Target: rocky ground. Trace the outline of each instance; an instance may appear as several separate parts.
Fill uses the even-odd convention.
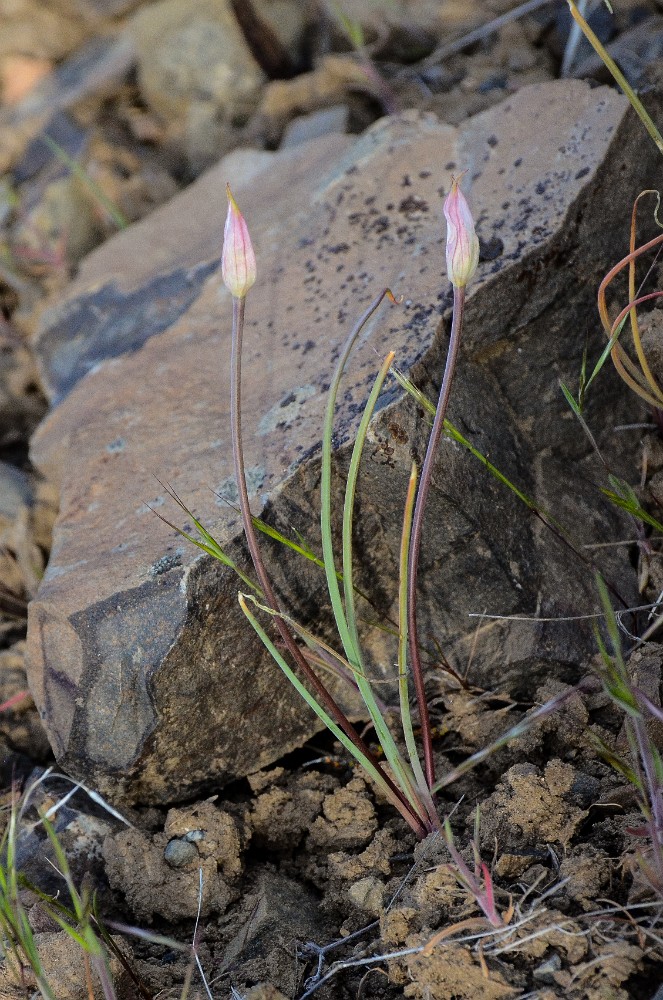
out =
[[[592,569],[599,567],[627,607],[655,603],[663,585],[658,537],[606,502],[606,473],[558,391],[560,377],[576,386],[585,344],[593,360],[602,349],[594,298],[601,276],[627,252],[632,199],[657,183],[659,155],[586,43],[572,48],[566,4],[542,3],[491,31],[484,25],[515,8],[509,0],[344,0],[338,2],[195,0],[22,0],[0,6],[0,338],[0,746],[5,816],[19,789],[34,788],[21,820],[17,866],[25,880],[21,896],[56,1000],[104,995],[87,977],[79,946],[60,930],[43,898],[67,895],[36,811],[62,800],[72,783],[42,772],[52,764],[88,785],[58,809],[54,823],[77,885],[96,892],[100,916],[117,937],[111,968],[117,997],[370,998],[432,1000],[515,997],[661,1000],[663,896],[642,875],[649,849],[637,788],[613,758],[631,760],[625,717],[597,678],[597,646],[588,616],[598,608]],[[578,539],[575,553],[457,445],[443,443],[423,562],[422,609],[438,774],[445,775],[537,706],[567,691],[564,706],[443,790],[439,800],[465,860],[473,866],[472,837],[494,880],[498,918],[493,927],[458,880],[441,836],[420,842],[309,716],[248,636],[235,603],[236,579],[155,519],[152,508],[182,527],[187,521],[156,478],[167,481],[249,572],[235,510],[212,492],[232,499],[224,383],[230,315],[217,278],[226,180],[230,179],[251,226],[262,275],[250,300],[246,401],[247,447],[255,507],[290,538],[300,532],[317,547],[318,437],[333,355],[344,332],[385,283],[406,295],[399,313],[387,310],[356,358],[339,412],[337,462],[341,471],[378,354],[391,348],[422,390],[435,398],[449,317],[440,208],[451,171],[465,169],[481,243],[481,265],[469,296],[466,339],[450,417],[465,436]],[[424,414],[393,387],[371,430],[357,520],[357,580],[369,598],[364,639],[387,702],[394,696],[391,638],[369,624],[393,618],[399,521],[409,460],[425,446]],[[654,518],[663,517],[663,443],[650,411],[605,367],[586,416],[610,471],[628,481]],[[660,123],[663,10],[655,0],[623,0],[612,15],[597,5],[591,23]],[[301,618],[330,634],[323,581],[316,568],[277,547],[269,551],[279,589]],[[662,652],[645,612],[623,617],[629,677],[660,708]],[[0,998],[33,996],[35,981],[9,952],[0,971]],[[654,373],[663,371],[657,308],[642,321]],[[551,621],[470,620],[485,612]],[[663,751],[661,722],[651,717],[648,738]],[[189,981],[192,940],[202,969]],[[119,933],[116,924],[144,928],[148,936]]]

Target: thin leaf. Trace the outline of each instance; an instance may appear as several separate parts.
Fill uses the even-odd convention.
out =
[[[360,693],[368,711],[382,749],[401,788],[414,808],[419,812],[421,804],[414,777],[402,756],[376,702],[370,682],[365,673],[358,633],[354,599],[352,552],[353,513],[356,488],[362,454],[371,419],[381,390],[394,358],[394,353],[390,352],[383,363],[366,402],[353,447],[347,478],[343,510],[342,537],[343,583],[345,603],[345,617],[351,644],[350,649],[346,648],[346,655],[350,661],[354,657],[357,669],[355,674]]]
[[[239,594],[238,599],[241,607],[247,618],[266,648],[285,675],[300,695],[336,738],[362,767],[392,804],[403,814],[404,804],[384,781],[370,759],[360,752],[356,747],[325,711],[296,675],[247,606],[247,600],[253,600],[252,595]]]
[[[622,331],[628,317],[624,317],[610,337],[599,359],[596,364],[590,377],[585,387],[586,392],[601,370],[608,359]]]
[[[487,759],[493,754],[524,734],[534,725],[554,712],[559,710],[566,700],[577,692],[574,688],[555,696],[543,705],[529,713],[516,724],[485,747],[471,755],[450,771],[441,779],[437,782],[432,791],[437,792],[455,782],[462,776]]]
[[[201,537],[199,540],[174,524],[155,509],[150,507],[153,513],[161,520],[181,536],[235,572],[246,586],[260,594],[260,589],[237,565],[225,552],[221,546],[193,514],[173,489],[159,480],[157,480],[166,492],[194,524]]]
[[[75,160],[50,136],[46,133],[42,133],[39,138],[57,158],[66,165],[74,176],[86,186],[93,196],[108,214],[120,230],[130,227],[130,222],[116,205],[106,195],[101,188],[92,178],[86,170]]]
[[[409,553],[414,506],[416,498],[417,476],[417,465],[413,462],[405,502],[399,561],[399,629],[398,662],[400,711],[403,733],[410,764],[417,786],[419,795],[433,821],[437,822],[437,812],[422,769],[413,729],[409,699],[407,658],[408,644],[408,573]]]
[[[643,791],[641,782],[639,781],[633,768],[626,762],[624,758],[615,753],[603,740],[590,730],[586,734],[588,740],[593,746],[597,754],[611,767],[617,772],[623,775],[629,783],[633,784],[641,793]]]
[[[560,380],[559,384],[563,394],[569,406],[576,416],[580,417],[582,413],[581,405],[575,399],[570,390],[563,381]]]
[[[626,96],[652,139],[661,153],[663,153],[663,140],[656,126],[639,98],[615,62],[611,57],[579,11],[574,0],[567,0],[572,16],[583,32],[585,36]]]

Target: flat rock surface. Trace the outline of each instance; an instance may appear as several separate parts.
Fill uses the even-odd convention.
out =
[[[28,657],[29,682],[59,759],[105,794],[142,802],[174,800],[258,769],[296,746],[317,727],[256,641],[236,605],[237,579],[157,520],[149,508],[184,523],[155,477],[167,481],[242,566],[248,567],[237,514],[211,492],[233,495],[228,415],[231,304],[217,273],[227,179],[251,227],[260,278],[248,300],[245,342],[244,429],[253,507],[290,536],[298,532],[318,548],[318,447],[328,384],[338,347],[354,321],[385,284],[406,297],[401,307],[382,307],[352,360],[338,413],[336,442],[341,469],[376,369],[388,348],[432,399],[439,387],[451,297],[444,273],[443,199],[451,172],[464,170],[484,257],[469,292],[464,349],[450,417],[497,466],[573,527],[581,543],[602,539],[615,517],[587,485],[587,502],[565,498],[564,475],[581,482],[593,474],[589,449],[559,394],[558,379],[577,377],[587,329],[594,329],[595,284],[628,242],[628,213],[611,213],[614,190],[628,162],[630,191],[619,190],[625,203],[651,183],[659,163],[626,111],[626,100],[609,90],[571,81],[532,87],[456,129],[415,113],[378,123],[361,138],[330,136],[279,154],[234,153],[167,205],[89,255],[67,297],[44,317],[38,348],[46,382],[57,405],[33,438],[32,461],[61,484],[61,507],[50,564],[30,611]],[[577,614],[594,606],[592,572],[530,520],[521,504],[455,444],[444,442],[430,504],[422,563],[422,635],[433,633],[462,664],[476,611]],[[394,614],[399,523],[412,454],[423,455],[427,424],[415,407],[392,383],[372,427],[358,498],[357,580],[384,613]],[[500,685],[499,670],[566,671],[591,644],[591,632],[513,628],[508,624],[486,630],[476,655],[485,684]],[[328,626],[327,600],[320,572],[279,547],[269,550],[278,587],[298,618]],[[372,631],[366,638],[375,672],[393,678],[391,639]],[[629,595],[635,584],[628,560],[610,555],[605,565]],[[607,394],[594,422],[610,430],[625,394]]]

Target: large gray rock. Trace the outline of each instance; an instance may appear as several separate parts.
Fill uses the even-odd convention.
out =
[[[361,138],[332,136],[277,154],[234,153],[175,200],[89,256],[67,298],[46,315],[38,348],[55,407],[33,439],[33,462],[61,482],[61,508],[50,565],[30,611],[28,655],[31,687],[61,764],[108,795],[155,802],[176,799],[256,770],[299,744],[317,725],[257,642],[237,605],[238,580],[156,519],[149,506],[183,524],[184,519],[154,477],[168,482],[246,570],[248,561],[237,514],[211,492],[233,492],[227,405],[231,306],[218,274],[225,181],[230,180],[253,233],[260,277],[247,302],[244,422],[254,512],[319,547],[319,443],[328,382],[339,346],[351,324],[386,283],[406,297],[401,308],[385,305],[369,325],[342,389],[335,442],[342,471],[369,386],[387,349],[432,398],[440,384],[451,295],[444,273],[442,202],[451,172],[463,169],[485,254],[469,293],[463,351],[450,416],[494,463],[570,526],[581,543],[610,538],[618,520],[588,481],[596,473],[591,450],[560,396],[558,378],[576,378],[587,332],[597,328],[594,300],[598,279],[627,247],[631,198],[652,182],[659,160],[620,95],[571,81],[527,89],[456,129],[415,113],[380,122]],[[592,574],[459,446],[444,441],[430,501],[422,555],[421,635],[434,634],[461,667],[476,623],[467,612],[577,614],[595,607]],[[423,454],[428,422],[393,383],[372,426],[359,488],[356,540],[357,581],[379,608],[360,610],[365,619],[395,615],[397,554],[404,493],[412,456]],[[594,641],[577,627],[505,624],[484,629],[474,654],[473,679],[517,691],[521,678],[537,671],[570,678]],[[328,601],[320,570],[276,545],[265,545],[277,585],[293,615],[329,632]],[[613,420],[632,412],[633,398],[607,375],[590,416],[600,440],[610,442]],[[371,666],[380,677],[394,677],[392,638],[367,629]],[[634,576],[626,558],[612,553],[603,565],[630,597]]]

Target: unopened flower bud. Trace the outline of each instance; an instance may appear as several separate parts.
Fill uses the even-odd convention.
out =
[[[246,223],[234,199],[227,183],[228,211],[225,224],[222,257],[222,275],[224,283],[234,298],[243,299],[255,282],[257,273],[255,256]]]
[[[445,200],[443,208],[447,223],[446,253],[447,273],[449,279],[455,287],[464,287],[477,270],[479,254],[479,243],[475,232],[473,219],[467,202],[459,186],[457,178],[452,178],[451,189]]]

